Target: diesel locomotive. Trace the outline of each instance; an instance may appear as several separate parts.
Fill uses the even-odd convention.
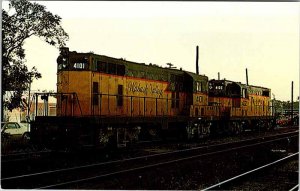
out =
[[[170,67],[163,67],[153,64],[138,63],[97,54],[91,52],[85,53],[78,53],[63,47],[57,59],[57,93],[50,93],[36,94],[36,101],[40,95],[44,100],[51,96],[56,96],[56,116],[36,116],[31,126],[32,138],[35,143],[64,146],[98,146],[112,143],[120,146],[140,140],[150,140],[170,137],[182,139],[196,139],[221,133],[233,133],[237,134],[246,129],[270,129],[275,121],[272,113],[271,96],[271,90],[267,88],[249,85],[224,79],[210,80],[204,75]]]

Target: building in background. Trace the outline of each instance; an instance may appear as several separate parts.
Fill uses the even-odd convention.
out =
[[[42,116],[47,114],[47,116],[56,116],[56,99],[50,99],[49,102],[46,103],[41,100],[38,100],[37,106],[35,100],[31,101],[30,106],[29,116],[30,116],[30,120],[34,120],[35,116]],[[27,116],[28,116],[28,106],[25,104],[22,105],[25,107],[16,108],[11,111],[8,110],[3,108],[4,109],[3,113],[4,117],[3,116],[4,121],[15,122],[24,122],[28,121],[27,118],[29,119]]]

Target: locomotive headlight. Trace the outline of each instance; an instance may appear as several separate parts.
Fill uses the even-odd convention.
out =
[[[57,59],[58,68],[59,70],[62,69],[66,68],[68,65],[68,58],[66,56],[60,55],[59,55]]]
[[[67,67],[67,60],[64,56],[62,59],[63,63],[62,65],[64,69],[65,68]]]

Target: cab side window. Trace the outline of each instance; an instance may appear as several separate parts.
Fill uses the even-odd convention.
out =
[[[97,61],[97,71],[106,73],[107,71],[107,63],[99,61]]]

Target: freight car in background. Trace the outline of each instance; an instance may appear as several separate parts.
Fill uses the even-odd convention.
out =
[[[82,146],[97,146],[109,144],[122,145],[139,140],[150,140],[169,137],[184,139],[195,139],[204,137],[210,134],[227,133],[238,133],[247,128],[271,128],[274,119],[271,112],[270,97],[271,90],[267,88],[252,86],[226,80],[209,80],[207,76],[169,67],[165,68],[152,64],[137,63],[92,53],[78,53],[67,48],[62,48],[57,60],[57,93],[51,93],[36,94],[36,96],[42,95],[44,100],[53,94],[57,100],[57,116],[36,116],[32,126],[32,140],[39,144],[43,144],[73,147]]]

